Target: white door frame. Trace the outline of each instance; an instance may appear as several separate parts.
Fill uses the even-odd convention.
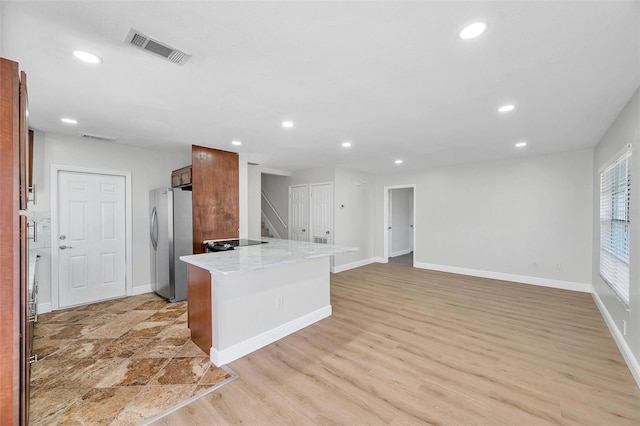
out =
[[[126,274],[125,278],[126,286],[126,296],[132,295],[132,202],[131,179],[131,172],[109,170],[51,164],[51,171],[51,239],[51,307],[53,311],[59,309],[59,292],[58,259],[59,250],[58,237],[58,172],[73,172],[117,176],[125,177],[125,250]]]
[[[416,215],[416,204],[415,200],[416,194],[416,184],[408,184],[404,185],[384,186],[383,203],[384,208],[383,217],[383,259],[383,263],[388,263],[389,257],[389,226],[390,190],[395,189],[413,189],[413,220],[412,237],[414,253],[415,254],[415,249]],[[415,255],[414,257],[414,265],[415,263]]]

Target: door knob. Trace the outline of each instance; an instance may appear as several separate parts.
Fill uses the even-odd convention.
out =
[[[66,235],[60,235],[59,238],[60,240],[64,240],[66,239]]]
[[[59,249],[63,250],[67,249],[71,249],[74,247],[64,245],[60,245],[59,248]]]
[[[326,231],[326,234],[330,234],[330,231]]]
[[[307,230],[303,228],[303,229],[300,230],[303,232],[305,232]]]

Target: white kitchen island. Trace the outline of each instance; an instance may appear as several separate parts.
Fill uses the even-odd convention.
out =
[[[234,250],[185,256],[179,258],[188,264],[188,311],[192,340],[202,349],[210,354],[211,361],[218,366],[231,362],[254,351],[331,315],[330,292],[330,256],[358,249],[331,245],[262,238],[267,244],[238,247]]]

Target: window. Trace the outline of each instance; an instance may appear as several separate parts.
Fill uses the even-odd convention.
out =
[[[631,151],[627,151],[611,164],[606,167],[600,174],[600,275],[624,304],[628,308],[629,300],[629,256],[631,173]]]

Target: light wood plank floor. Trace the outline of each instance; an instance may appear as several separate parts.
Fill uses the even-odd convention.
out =
[[[333,316],[230,364],[241,378],[158,421],[158,425],[246,424],[255,425],[367,424],[520,425],[640,425],[640,393],[590,295],[581,293],[415,269],[402,265],[374,264],[331,276]]]

